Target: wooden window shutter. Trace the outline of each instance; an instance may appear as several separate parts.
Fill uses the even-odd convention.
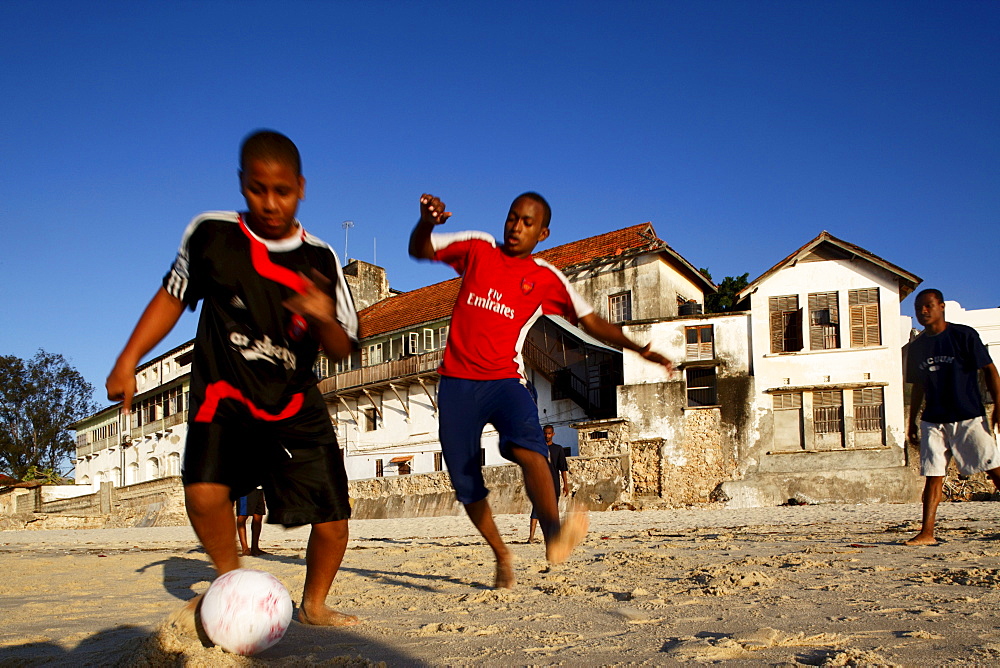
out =
[[[878,288],[857,289],[849,292],[851,347],[859,347],[876,346],[881,344],[878,293]]]
[[[776,353],[800,350],[802,338],[801,331],[802,320],[797,295],[769,297],[771,352]]]

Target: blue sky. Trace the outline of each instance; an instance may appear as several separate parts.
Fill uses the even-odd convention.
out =
[[[716,280],[748,271],[752,279],[824,229],[913,272],[969,309],[1000,306],[996,277],[1000,173],[1000,3],[992,2],[300,2],[43,2],[5,3],[0,42],[0,206],[6,246],[0,256],[0,353],[29,357],[39,348],[65,355],[98,390],[139,315],[171,263],[185,225],[198,211],[241,207],[236,176],[238,143],[252,129],[271,127],[290,135],[303,154],[308,196],[298,212],[306,227],[344,254],[344,220],[355,221],[347,239],[348,255],[387,266],[392,287],[407,290],[451,277],[451,270],[410,261],[405,245],[423,191],[442,196],[453,213],[449,228],[499,231],[512,196],[529,188],[544,193],[555,209],[549,246],[651,220],[660,236],[696,266],[709,268]],[[189,313],[153,355],[193,337],[197,317]]]

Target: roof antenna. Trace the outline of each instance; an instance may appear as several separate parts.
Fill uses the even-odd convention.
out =
[[[345,231],[345,244],[344,259],[343,261],[345,265],[349,262],[348,251],[348,233],[350,228],[354,227],[354,221],[350,220],[346,220],[342,223],[342,227]]]

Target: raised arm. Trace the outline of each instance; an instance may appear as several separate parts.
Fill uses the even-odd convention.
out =
[[[445,211],[446,207],[440,199],[425,193],[420,197],[420,219],[411,233],[408,252],[414,259],[433,259],[434,253],[430,237],[435,226],[442,224],[451,216],[450,212]]]
[[[660,354],[651,350],[651,344],[642,346],[630,339],[619,326],[609,322],[593,312],[579,320],[586,331],[595,337],[609,344],[632,350],[648,361],[664,366],[669,374],[673,374],[673,365],[672,361]]]
[[[131,407],[131,402],[136,390],[135,369],[141,359],[171,331],[184,311],[184,304],[161,287],[154,296],[143,313],[106,381],[106,387],[109,401],[122,401],[127,412]]]

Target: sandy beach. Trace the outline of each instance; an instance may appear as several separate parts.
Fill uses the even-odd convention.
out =
[[[548,567],[541,544],[527,544],[527,515],[500,515],[498,525],[518,557],[514,590],[492,590],[492,556],[465,517],[352,521],[352,541],[328,602],[336,608],[363,617],[362,625],[348,629],[311,628],[294,622],[280,644],[250,659],[204,646],[197,636],[164,624],[171,612],[208,587],[214,572],[188,527],[2,532],[0,540],[0,666],[71,665],[176,666],[311,665],[673,665],[723,662],[728,665],[925,666],[983,666],[1000,664],[1000,503],[944,503],[939,514],[939,546],[912,549],[900,543],[918,529],[919,505],[777,507],[749,510],[693,509],[591,513],[591,534],[565,564]],[[243,560],[245,566],[272,572],[287,585],[296,604],[303,584],[306,529],[286,530],[266,524],[261,545],[271,554]]]

